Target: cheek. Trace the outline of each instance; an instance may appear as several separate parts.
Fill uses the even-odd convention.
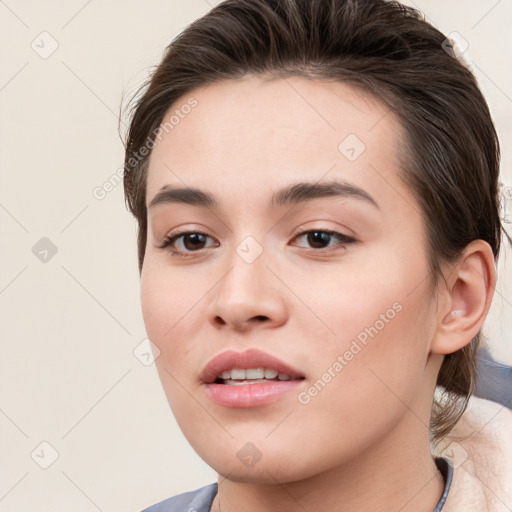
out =
[[[421,414],[418,404],[425,382],[426,349],[429,337],[427,326],[419,328],[418,318],[425,315],[423,298],[392,293],[387,297],[382,296],[366,303],[366,309],[360,310],[357,306],[350,310],[351,303],[347,301],[345,311],[339,314],[336,327],[340,330],[336,342],[311,351],[315,356],[315,370],[306,390],[299,398],[300,405],[295,406],[293,418],[295,422],[303,425],[303,431],[322,433],[322,440],[317,442],[312,450],[304,449],[303,456],[307,459],[320,463],[318,451],[325,457],[321,462],[321,467],[334,464],[341,459],[353,457],[372,444],[377,443],[396,427],[403,418],[408,418],[410,411]],[[289,442],[292,446],[300,443],[300,431],[296,437],[291,432]],[[385,320],[379,318],[380,313],[384,315]]]
[[[317,345],[308,347],[315,367],[314,380],[320,379],[317,387],[320,391],[310,389],[314,397],[323,395],[319,402],[325,401],[324,406],[340,412],[348,408],[356,414],[365,413],[365,404],[378,409],[385,404],[405,402],[410,402],[424,379],[424,369],[434,326],[430,308],[432,297],[424,276],[428,271],[422,254],[415,258],[392,258],[383,256],[364,266],[364,272],[345,272],[334,279],[317,276],[318,292],[306,287],[301,290],[307,296],[312,309],[317,312],[323,324],[329,327],[328,335],[314,336],[311,318],[305,319],[301,329]],[[323,393],[325,383],[330,391]],[[317,327],[323,328],[321,323],[316,320]]]
[[[418,278],[424,271],[424,265],[418,265],[416,269],[409,263],[381,255],[372,255],[364,262],[362,257],[356,261],[348,261],[337,268],[319,267],[308,270],[306,280],[303,275],[292,281],[294,292],[308,308],[311,314],[295,315],[295,320],[303,322],[302,328],[311,335],[315,328],[321,335],[315,337],[319,343],[332,342],[339,348],[343,348],[347,341],[357,339],[363,343],[378,334],[383,338],[400,329],[402,333],[395,341],[406,341],[409,336],[417,330],[417,320],[425,315],[426,305],[429,301],[426,291]],[[299,309],[304,307],[298,303]]]
[[[150,257],[145,260],[141,277],[141,301],[142,313],[147,334],[150,340],[157,346],[160,351],[155,363],[167,399],[180,426],[186,435],[191,428],[185,420],[195,413],[189,393],[196,391],[191,384],[191,367],[194,367],[193,355],[190,349],[190,340],[195,338],[196,324],[204,292],[199,285],[197,276],[189,275],[185,277],[183,272],[177,272]],[[185,421],[183,426],[180,421]]]
[[[197,326],[197,319],[204,302],[207,286],[201,285],[201,279],[197,273],[182,270],[177,272],[150,257],[145,261],[141,277],[141,308],[147,334],[151,341],[157,345],[162,354],[156,362],[165,362],[166,366],[179,366],[187,352],[186,340],[194,337],[194,330]]]

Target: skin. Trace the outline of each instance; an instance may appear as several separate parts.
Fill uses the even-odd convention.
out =
[[[485,242],[473,241],[458,261],[445,267],[447,282],[435,289],[429,279],[424,220],[417,201],[400,177],[401,122],[382,102],[344,83],[313,81],[298,77],[271,80],[250,76],[192,91],[199,105],[154,146],[149,164],[146,205],[165,184],[196,187],[215,195],[220,208],[203,208],[182,204],[162,204],[148,209],[148,238],[141,278],[142,311],[148,335],[161,352],[156,361],[160,379],[177,422],[194,449],[219,475],[219,490],[211,510],[250,512],[266,510],[295,511],[311,510],[432,511],[445,485],[430,452],[428,429],[433,393],[443,355],[466,345],[478,331],[489,308],[495,277],[491,250]],[[305,375],[298,391],[307,391],[367,327],[372,326],[395,304],[401,308],[308,404],[302,404],[294,391],[267,405],[248,409],[222,407],[209,399],[198,375],[210,359],[226,350],[257,348],[280,358]],[[352,196],[320,198],[274,209],[269,202],[273,192],[298,181],[323,182],[339,179],[363,189],[379,206]],[[159,245],[178,230],[208,234],[202,247],[180,237],[172,247],[190,257],[175,256]],[[352,162],[337,147],[351,133],[364,143],[365,151]],[[249,264],[235,250],[247,236],[253,237],[264,252]],[[308,230],[334,230],[357,240],[347,244],[332,236],[322,246],[303,233]],[[236,454],[249,442],[262,457],[250,468]]]

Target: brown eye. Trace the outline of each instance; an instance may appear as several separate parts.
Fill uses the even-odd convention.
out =
[[[193,253],[209,247],[204,247],[208,239],[213,240],[213,239],[204,233],[187,231],[189,232],[182,232],[166,237],[163,243],[159,248],[164,249],[168,249],[171,255],[188,256]]]
[[[188,250],[201,249],[205,242],[206,237],[200,233],[191,233],[183,235],[183,243],[184,247]]]
[[[325,232],[319,231],[312,231],[307,234],[307,239],[308,243],[310,243],[313,248],[323,248],[327,243],[327,246],[331,238],[331,235]]]
[[[334,231],[328,230],[309,230],[298,234],[296,237],[298,239],[304,237],[311,249],[323,249],[337,245],[341,245],[342,246],[356,241],[355,239]],[[329,245],[332,240],[339,242],[336,244]]]

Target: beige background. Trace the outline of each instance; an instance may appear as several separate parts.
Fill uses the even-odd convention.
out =
[[[144,366],[144,348],[138,345],[146,337],[140,309],[134,223],[124,206],[122,183],[116,186],[100,201],[92,193],[117,173],[123,162],[123,149],[117,134],[117,119],[121,98],[131,94],[158,61],[166,45],[183,28],[218,2],[204,0],[102,1],[27,1],[0,0],[0,109],[1,173],[0,196],[1,249],[0,283],[1,333],[0,389],[0,511],[137,511],[165,497],[216,481],[216,474],[199,459],[178,429],[161,390],[154,365]],[[512,52],[512,0],[416,1],[416,5],[446,34],[456,31],[470,44],[464,56],[470,58],[493,112],[503,145],[503,181],[512,186],[512,74],[509,63]],[[509,261],[500,265],[500,283],[486,331],[499,358],[512,364],[512,265]],[[54,256],[48,241],[39,241],[46,236],[57,250]],[[512,199],[508,214],[512,221]]]

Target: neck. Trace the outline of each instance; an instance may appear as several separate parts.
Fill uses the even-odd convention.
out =
[[[432,512],[441,497],[444,487],[444,481],[431,454],[427,429],[423,427],[421,439],[411,442],[411,432],[418,431],[418,419],[414,414],[408,413],[399,427],[387,438],[346,463],[301,481],[282,483],[275,477],[275,484],[242,483],[219,478],[219,490],[212,507],[212,512],[257,512],[278,510],[282,512],[303,512],[307,510],[323,510],[335,512],[362,510],[369,512],[387,512],[394,509],[403,512]],[[273,473],[270,467],[266,473]]]

